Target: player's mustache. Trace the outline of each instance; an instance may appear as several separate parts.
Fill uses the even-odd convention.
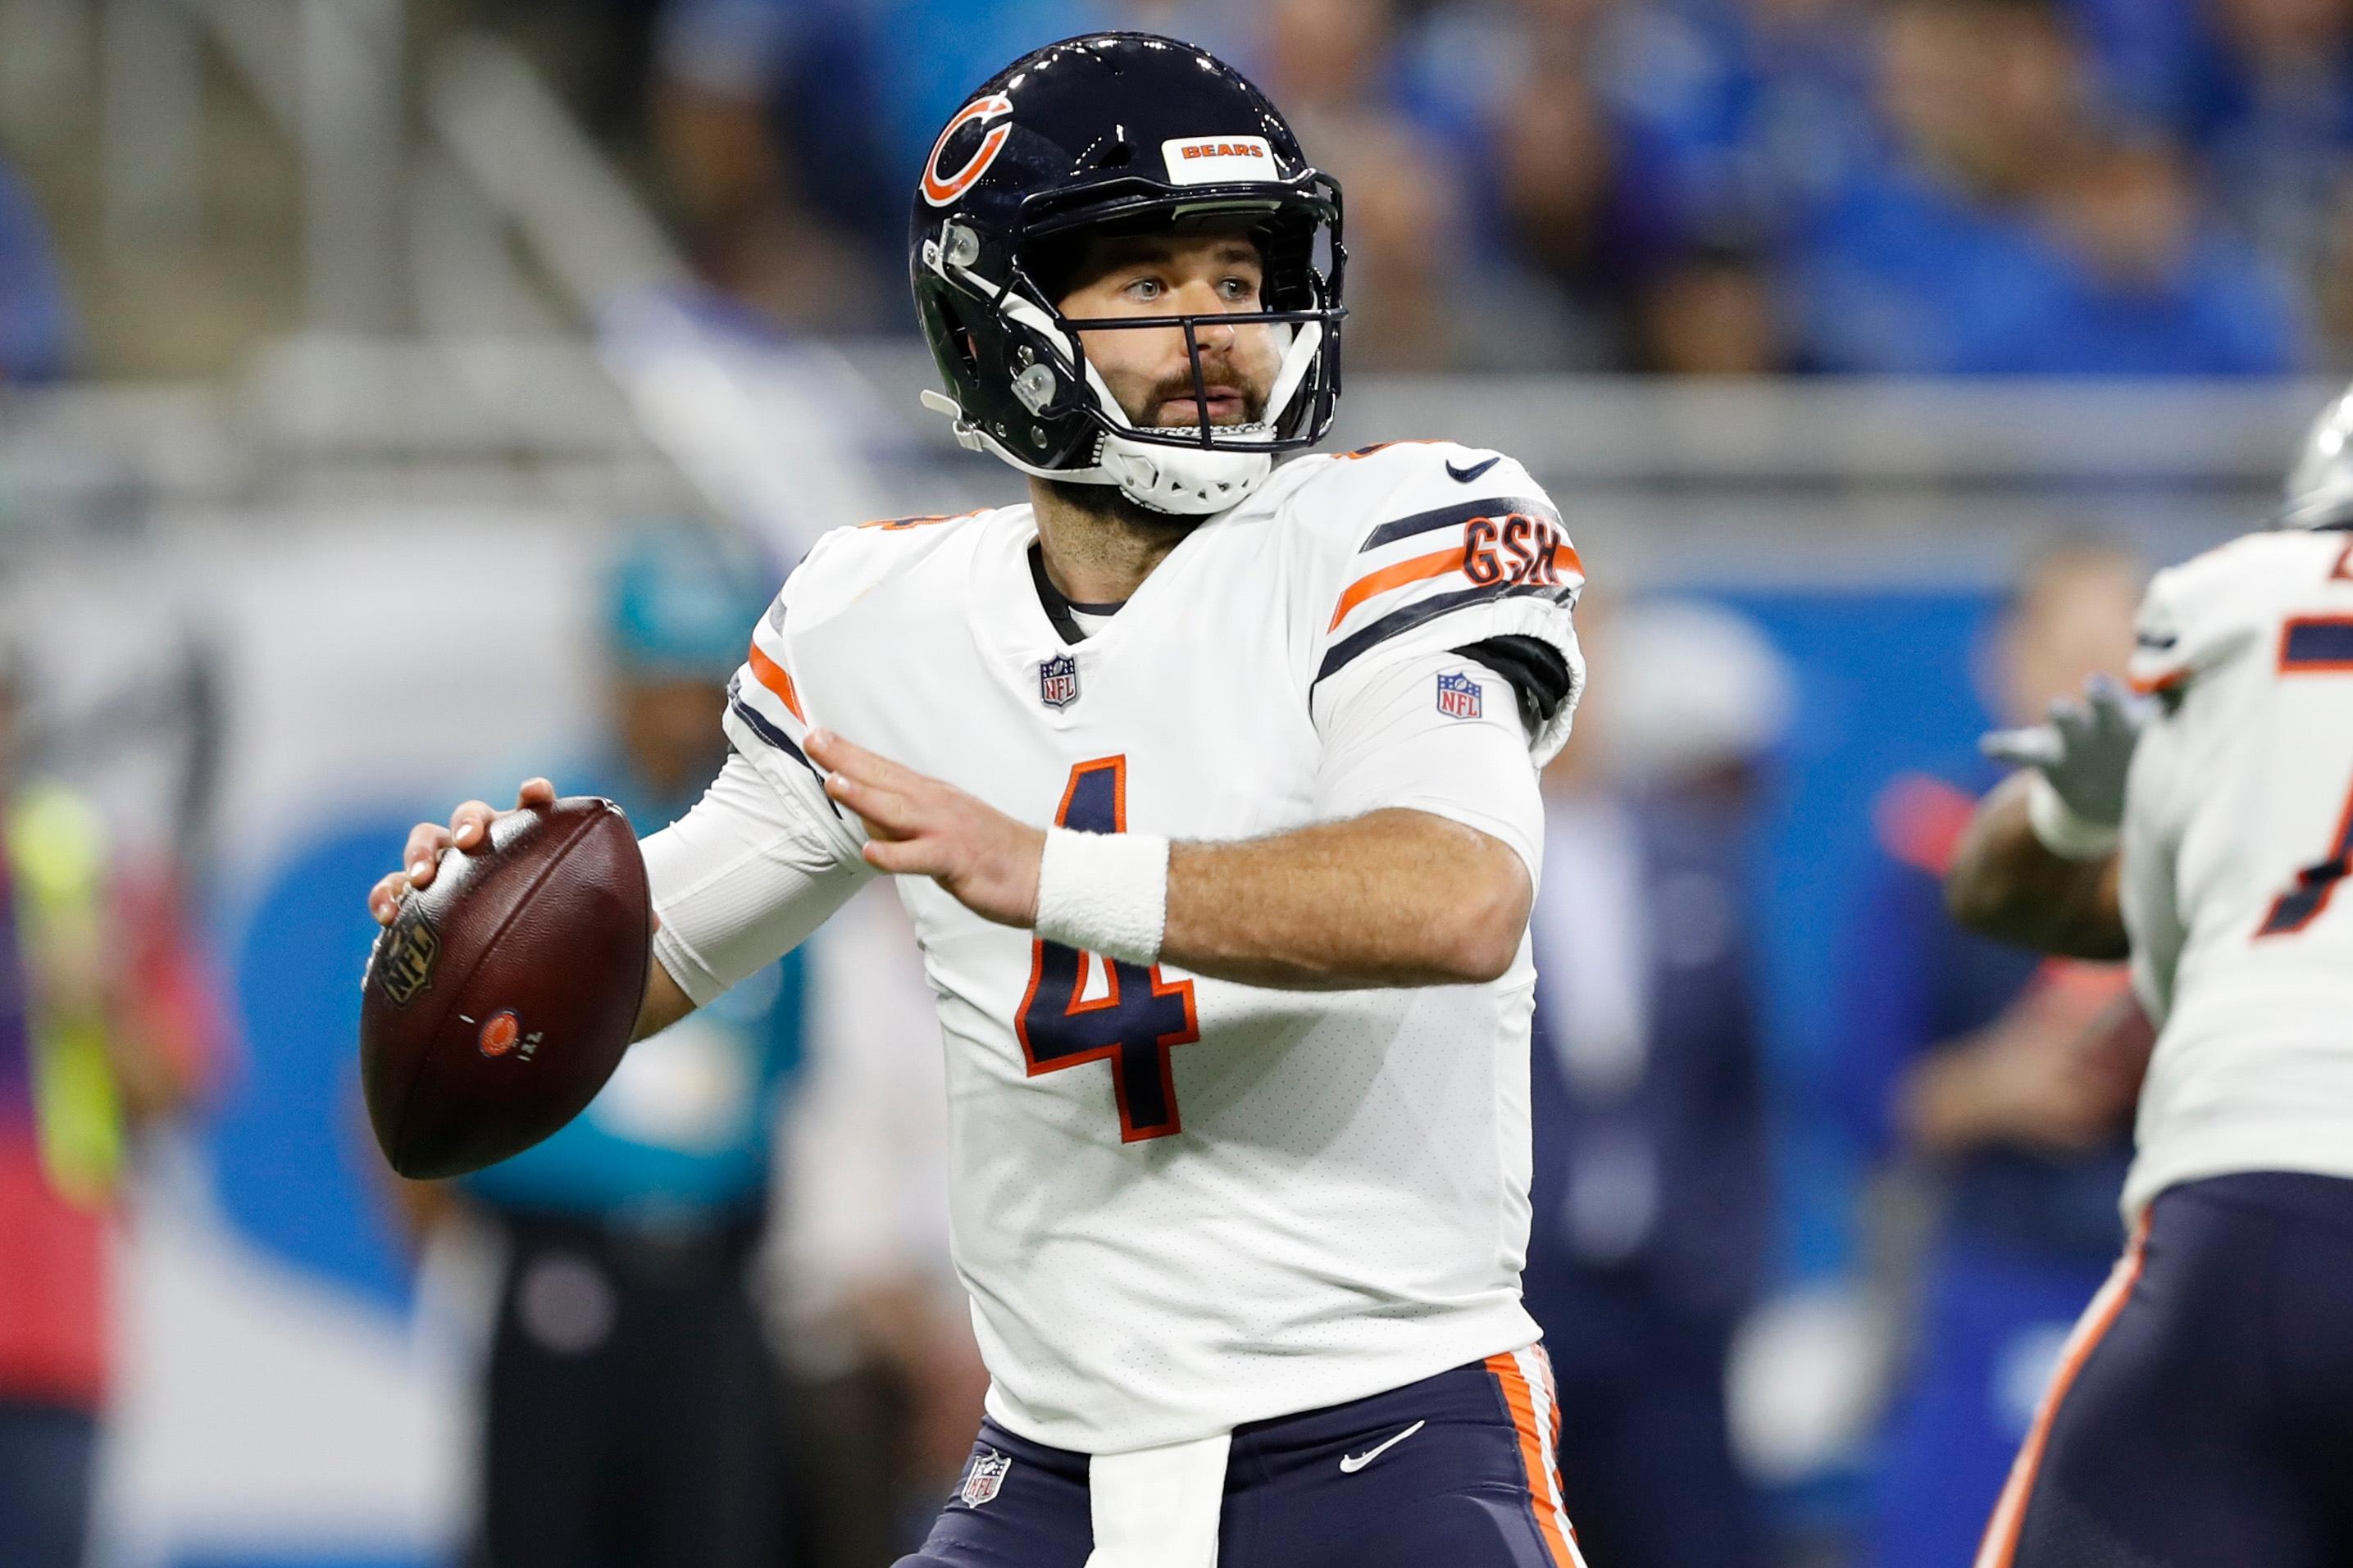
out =
[[[1256,423],[1262,417],[1266,400],[1265,390],[1247,384],[1232,367],[1203,356],[1201,384],[1212,398],[1222,394],[1240,396],[1243,405],[1239,416],[1213,421],[1220,424]],[[1155,386],[1145,405],[1147,413],[1155,413],[1168,404],[1193,401],[1197,396],[1194,379],[1188,371]]]

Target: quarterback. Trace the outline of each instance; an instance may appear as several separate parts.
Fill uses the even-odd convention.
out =
[[[1584,674],[1570,616],[1583,579],[1556,511],[1517,461],[1444,441],[1300,457],[1328,432],[1338,394],[1344,252],[1341,195],[1254,86],[1197,47],[1141,34],[1068,39],[1008,66],[949,120],[915,185],[909,247],[914,296],[958,439],[1027,476],[1026,505],[839,529],[812,548],[753,633],[725,721],[733,755],[692,814],[643,844],[659,923],[642,1035],[703,1004],[807,936],[867,878],[891,874],[917,930],[944,1038],[953,1121],[952,1245],[992,1382],[985,1424],[959,1487],[913,1565],[1156,1568],[1575,1564],[1560,1498],[1550,1377],[1518,1290],[1528,1223],[1529,912],[1542,825],[1535,771],[1564,742]],[[412,835],[406,865],[372,895],[383,919],[448,845],[477,843],[492,813],[472,802]]]
[[[1978,1558],[1979,1568],[2058,1568],[2083,1563],[2315,1568],[2353,1560],[2353,903],[2341,888],[2353,867],[2353,392],[2327,410],[2309,437],[2278,524],[2157,575],[2141,611],[2133,695],[2101,686],[2033,729],[1989,737],[1989,750],[2028,766],[1981,805],[1947,886],[1956,914],[1990,934],[2057,953],[2132,959],[2136,989],[2159,1032],[2140,1097],[2135,1159],[2123,1197],[2132,1236],[2124,1258],[2077,1328],[2025,1443]]]

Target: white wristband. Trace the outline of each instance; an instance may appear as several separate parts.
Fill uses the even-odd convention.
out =
[[[2117,826],[2088,820],[2070,807],[2047,778],[2038,772],[2032,776],[2027,802],[2030,825],[2035,837],[2052,855],[2073,862],[2101,859],[2116,849],[2121,837]]]
[[[1158,961],[1165,927],[1170,840],[1163,837],[1127,833],[1100,834],[1051,826],[1048,831],[1040,867],[1036,933],[1043,939],[1122,962],[1148,965]]]

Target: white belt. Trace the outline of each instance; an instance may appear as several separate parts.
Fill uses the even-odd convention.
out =
[[[1093,1549],[1085,1568],[1215,1568],[1221,1507],[1231,1440],[1230,1431],[1206,1438],[1112,1455],[1092,1456],[1088,1466]]]

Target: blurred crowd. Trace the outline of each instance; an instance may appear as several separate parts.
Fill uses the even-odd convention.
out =
[[[491,26],[520,38],[668,222],[708,284],[773,324],[853,333],[910,330],[902,284],[906,195],[938,128],[976,84],[1029,47],[1099,26],[1134,26],[1180,34],[1227,54],[1265,88],[1348,191],[1353,363],[1369,369],[1568,372],[2260,374],[2353,363],[2353,0],[453,0],[427,13]],[[0,378],[45,379],[71,365],[70,310],[30,203],[0,168]]]
[[[72,365],[72,315],[66,287],[52,250],[48,230],[29,193],[0,158],[0,384],[46,382],[66,374]]]
[[[902,331],[905,195],[940,123],[996,67],[1044,40],[1106,25],[1174,31],[1226,53],[1265,88],[1348,192],[1352,363],[1365,368],[1756,373],[2233,374],[2284,372],[2353,356],[2353,7],[2343,0],[614,0],[599,11],[617,44],[567,26],[560,68],[593,123],[631,155],[712,282],[788,325]],[[501,14],[527,22],[528,0],[502,0]]]

